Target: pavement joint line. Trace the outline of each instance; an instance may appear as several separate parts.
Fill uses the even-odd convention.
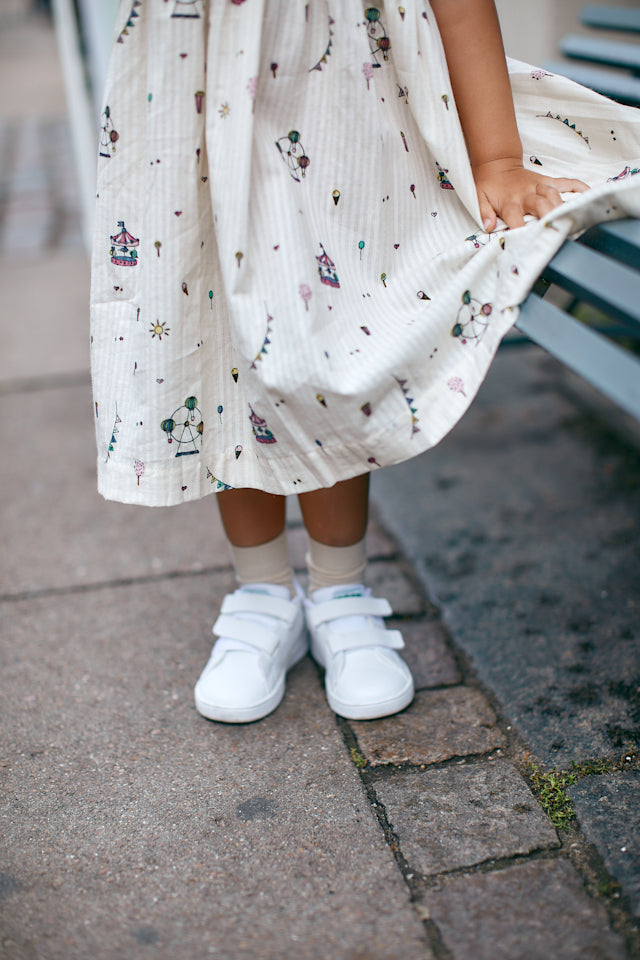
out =
[[[89,370],[75,373],[52,374],[44,376],[22,378],[0,382],[0,396],[4,396],[22,393],[31,393],[54,389],[61,389],[82,386],[88,386],[92,383]]]
[[[212,575],[227,571],[232,568],[227,564],[188,571],[171,571],[134,577],[121,578],[84,584],[74,584],[62,587],[49,587],[12,594],[6,594],[0,595],[0,603],[20,602],[51,597],[88,593],[107,589],[134,586],[173,580]]]
[[[441,760],[420,764],[407,761],[370,766],[368,761],[359,768],[363,780],[368,783],[385,780],[391,780],[395,777],[407,774],[421,775],[427,770],[439,770],[454,766],[478,766],[498,760],[505,760],[517,767],[504,749],[498,747],[484,753],[457,755]],[[356,754],[366,759],[366,755],[361,751],[355,735],[352,730]],[[433,689],[450,691],[452,686],[428,688],[419,692],[429,692]],[[358,767],[358,762],[354,758],[354,762]],[[454,686],[464,686],[459,683]]]
[[[409,891],[410,901],[415,904],[431,948],[437,960],[450,960],[452,954],[448,951],[434,922],[419,910],[425,892],[440,888],[453,877],[495,873],[519,864],[536,861],[568,861],[580,876],[590,899],[603,905],[608,917],[611,929],[623,937],[630,958],[640,957],[640,935],[628,901],[615,877],[609,873],[597,848],[586,839],[578,822],[574,822],[557,830],[558,842],[552,846],[541,847],[526,853],[516,853],[503,857],[487,859],[477,864],[446,870],[430,876],[412,871],[402,852],[399,840],[389,825],[384,804],[378,799],[373,781],[389,779],[412,771],[418,776],[429,770],[462,764],[480,766],[490,763],[499,756],[514,765],[530,787],[529,778],[522,770],[527,761],[517,756],[521,751],[518,744],[486,754],[479,754],[463,758],[452,758],[430,764],[391,764],[371,769],[359,749],[357,739],[347,720],[336,716],[336,720],[352,762],[356,768],[368,801]],[[639,765],[635,757],[634,767]],[[366,763],[358,762],[361,757]]]
[[[456,686],[477,690],[485,697],[495,713],[497,726],[505,736],[506,744],[486,754],[477,754],[462,758],[456,757],[430,764],[387,764],[371,768],[348,721],[336,715],[336,720],[352,763],[356,768],[368,801],[409,891],[411,901],[419,907],[425,891],[455,876],[497,872],[519,863],[541,860],[569,862],[583,882],[589,899],[604,906],[612,930],[621,935],[630,958],[640,958],[640,928],[631,910],[631,905],[614,876],[608,871],[598,848],[585,837],[579,821],[574,820],[562,827],[555,827],[546,809],[544,814],[556,831],[557,845],[501,858],[489,859],[479,864],[441,872],[431,877],[425,877],[412,871],[402,852],[399,841],[388,822],[384,805],[378,799],[372,783],[376,780],[388,780],[409,772],[419,775],[428,770],[464,764],[482,766],[499,758],[511,763],[523,778],[539,804],[540,799],[531,782],[531,764],[537,762],[518,730],[505,714],[495,694],[480,681],[468,655],[456,643],[441,603],[424,584],[410,565],[391,530],[376,516],[377,524],[396,547],[397,565],[406,571],[426,610],[431,609],[442,625],[445,645],[453,655],[461,680]],[[438,928],[428,916],[420,916],[430,946],[437,960],[451,960],[452,955],[443,942]],[[640,760],[635,753],[629,763],[618,757],[619,768],[632,769],[640,768]],[[607,765],[616,762],[609,756],[600,762]],[[583,763],[598,763],[597,757]],[[623,756],[632,752],[625,749]],[[446,684],[441,689],[451,689]]]

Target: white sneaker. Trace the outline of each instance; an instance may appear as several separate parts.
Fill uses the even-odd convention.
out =
[[[305,603],[307,622],[311,635],[311,650],[313,658],[326,669],[325,682],[328,704],[338,715],[350,719],[372,719],[393,714],[407,707],[414,697],[414,684],[409,668],[395,651],[405,646],[400,631],[385,629],[382,618],[392,613],[388,600],[372,598],[370,590],[360,583],[317,589]]]
[[[297,584],[294,599],[285,587],[266,583],[253,583],[242,587],[224,598],[220,614],[211,631],[219,638],[214,645],[210,658],[195,686],[194,692],[196,709],[204,716],[213,720],[234,723],[250,722],[262,718],[272,712],[284,697],[286,671],[307,654],[308,647],[302,601],[302,592]]]

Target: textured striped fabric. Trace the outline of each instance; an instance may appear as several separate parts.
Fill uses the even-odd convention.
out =
[[[92,357],[100,491],[108,498],[153,505],[171,504],[234,486],[287,494],[311,490],[414,456],[438,442],[462,416],[482,382],[497,347],[534,280],[567,235],[596,220],[640,213],[640,141],[638,113],[520,62],[509,63],[526,161],[551,175],[578,176],[596,187],[545,218],[518,230],[485,235],[435,20],[426,0],[387,0],[375,6],[356,0],[122,0],[110,64],[100,147],[92,294]]]

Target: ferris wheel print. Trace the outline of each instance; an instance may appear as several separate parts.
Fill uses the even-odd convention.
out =
[[[452,336],[458,339],[460,343],[465,344],[469,342],[479,343],[489,325],[489,321],[493,308],[492,304],[488,302],[481,304],[479,300],[471,296],[470,291],[466,290],[462,296],[462,304],[460,308],[454,325],[451,331]]]
[[[202,436],[204,427],[201,412],[197,405],[197,399],[194,395],[186,398],[184,404],[175,410],[172,416],[162,421],[161,428],[167,435],[168,444],[176,443],[177,447],[175,457],[200,453],[198,446]]]

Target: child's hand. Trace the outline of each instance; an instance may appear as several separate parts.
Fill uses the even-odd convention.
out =
[[[521,161],[515,157],[485,162],[474,167],[473,173],[478,195],[482,221],[486,231],[491,232],[496,226],[498,216],[511,228],[524,225],[524,215],[528,214],[540,218],[562,203],[560,193],[573,192],[583,192],[589,189],[588,185],[578,179],[552,178],[524,168]]]

